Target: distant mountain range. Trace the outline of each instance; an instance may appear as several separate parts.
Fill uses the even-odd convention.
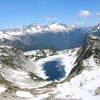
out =
[[[100,29],[100,24],[91,28],[78,27],[74,25],[67,25],[60,23],[54,23],[44,26],[39,25],[35,24],[32,25],[19,27],[20,28],[10,29],[0,30],[0,45],[7,45],[12,46],[18,49],[25,51],[41,49],[49,49],[62,50],[70,48],[73,48],[81,46],[84,42],[84,41],[89,34],[92,34],[99,35]]]

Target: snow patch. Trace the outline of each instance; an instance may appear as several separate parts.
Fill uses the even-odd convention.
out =
[[[18,91],[17,90],[16,95],[19,97],[28,98],[32,98],[33,96],[30,92]]]
[[[0,86],[0,94],[4,92],[6,92],[4,91],[8,89],[3,86]]]
[[[99,86],[100,88],[100,69],[98,65],[94,64],[94,63],[93,61],[94,67],[96,67],[96,69],[89,70],[85,70],[80,74],[70,80],[70,82],[66,82],[62,84],[57,85],[57,88],[54,90],[58,93],[60,93],[55,97],[58,98],[75,99],[90,100],[99,100],[100,98],[100,96],[96,96],[95,91]],[[94,58],[91,57],[87,60],[90,61]],[[92,64],[88,66],[90,66],[93,64],[91,63]],[[89,63],[88,61],[87,63]]]

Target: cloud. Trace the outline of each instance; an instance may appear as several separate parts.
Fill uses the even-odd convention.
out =
[[[85,17],[87,17],[91,15],[91,13],[87,10],[80,10],[79,15]]]
[[[55,17],[47,17],[46,20],[48,21],[52,21],[58,19]]]
[[[84,17],[93,16],[100,16],[100,12],[94,12],[90,13],[90,11],[86,10],[80,10],[79,15],[80,16]]]

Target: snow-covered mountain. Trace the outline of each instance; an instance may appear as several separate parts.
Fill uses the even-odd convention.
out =
[[[100,22],[99,24],[93,27],[92,29],[92,33],[98,36],[100,36]]]
[[[17,51],[15,48],[7,46],[0,46],[0,82],[6,85],[8,85],[8,87],[16,86],[14,87],[18,88],[16,87],[21,88],[33,88],[35,85],[35,83],[37,88],[38,84],[35,81],[33,83],[32,79],[35,80],[34,79],[38,81],[39,78],[41,81],[45,81],[40,77],[38,77],[35,73],[35,71],[36,67],[34,63],[27,59],[24,55],[22,51]]]
[[[41,50],[32,51],[23,53],[22,51],[17,50],[14,48],[7,46],[0,46],[0,99],[3,100],[100,100],[100,37],[98,37],[91,35],[90,34],[82,47],[78,48],[61,51],[47,50],[46,49],[41,51]],[[52,79],[51,74],[48,74],[48,71],[52,72],[52,68],[55,73],[52,73],[56,76],[58,75],[59,77],[53,77],[56,78],[58,79]],[[48,62],[53,65],[50,67],[48,64]]]
[[[11,46],[12,46],[18,49],[25,51],[36,49],[51,49],[60,50],[64,49],[77,47],[81,46],[84,42],[85,39],[89,33],[87,31],[89,30],[85,28],[76,27],[75,25],[66,25],[59,23],[54,23],[44,26],[39,25],[35,24],[27,26],[25,26],[13,29],[9,29],[1,30],[0,33],[0,44],[2,45],[6,45],[4,44]]]

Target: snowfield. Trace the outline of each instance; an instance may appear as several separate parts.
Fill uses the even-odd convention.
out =
[[[45,92],[47,93],[43,94],[40,95],[44,97],[44,99],[38,98],[39,99],[35,98],[33,99],[38,100],[49,100],[47,99],[54,100],[100,100],[100,69],[99,65],[100,67],[99,60],[95,58],[94,59],[94,54],[92,55],[87,59],[82,61],[84,62],[82,64],[85,68],[86,69],[82,71],[82,73],[72,78],[69,82],[67,81],[64,82],[60,84],[57,84],[57,87],[52,88],[52,91],[50,92]],[[60,62],[62,62],[63,65],[65,65],[66,77],[67,77],[73,67],[73,66],[77,65],[75,63],[77,57],[77,53],[78,49],[74,50],[76,51],[70,52],[72,51],[67,52],[67,54],[62,54],[51,56],[50,56],[46,58],[41,59],[36,62],[36,65],[39,66],[41,66],[36,69],[36,74],[42,76],[42,78],[46,79],[48,76],[45,75],[45,71],[43,70],[43,66],[46,62],[56,60]],[[60,81],[64,80],[65,79],[61,79]]]
[[[7,88],[5,88],[5,87],[0,85],[0,94],[1,94],[7,90]]]
[[[21,91],[17,91],[16,94],[18,97],[28,98],[32,98],[34,96],[28,92]]]
[[[100,100],[100,96],[99,96],[100,94],[98,94],[95,92],[99,89],[98,88],[100,89],[100,69],[98,65],[96,64],[94,63],[96,62],[92,62],[91,61],[93,59],[92,55],[88,60],[88,61],[85,62],[85,64],[86,66],[86,63],[90,63],[91,62],[91,63],[91,66],[95,67],[89,71],[85,70],[80,74],[70,80],[70,82],[67,82],[67,81],[63,83],[57,85],[57,87],[52,88],[52,91],[40,94],[41,95],[35,96],[34,96],[30,93],[29,92],[17,91],[16,95],[20,97],[22,97],[27,98],[24,100],[48,100],[47,98],[51,98],[49,100]],[[42,91],[41,88],[40,91]],[[45,89],[44,89],[45,91],[47,90]]]
[[[68,98],[73,99],[92,100],[99,100],[100,98],[100,96],[96,95],[96,90],[99,86],[100,88],[100,70],[99,66],[95,65],[97,64],[94,65],[92,65],[93,64],[94,64],[94,62],[92,63],[91,61],[91,64],[93,67],[94,66],[94,69],[91,69],[91,71],[84,70],[81,74],[71,79],[70,82],[66,82],[63,84],[58,85],[56,89],[57,89],[56,92],[57,90],[59,94],[55,97],[58,98],[66,98],[70,99]],[[94,58],[92,58],[92,57],[89,59],[89,61]]]
[[[62,51],[46,50],[33,51],[25,53],[14,48],[7,46],[1,46],[0,49],[0,100],[100,100],[100,38],[92,36],[90,36],[86,41],[85,45],[82,46],[82,47],[69,50]],[[49,66],[50,69],[52,66],[56,66],[58,68],[63,67],[64,69],[65,70],[57,69],[53,69],[52,71],[55,76],[56,76],[56,74],[55,70],[64,71],[65,76],[61,77],[62,78],[58,80],[58,79],[47,81],[47,78],[51,76],[46,74],[46,69],[44,69],[44,65],[48,62],[50,62],[51,61],[56,61],[60,63],[61,64]],[[58,65],[62,64],[61,65],[61,66]],[[33,58],[35,57],[36,59]]]

